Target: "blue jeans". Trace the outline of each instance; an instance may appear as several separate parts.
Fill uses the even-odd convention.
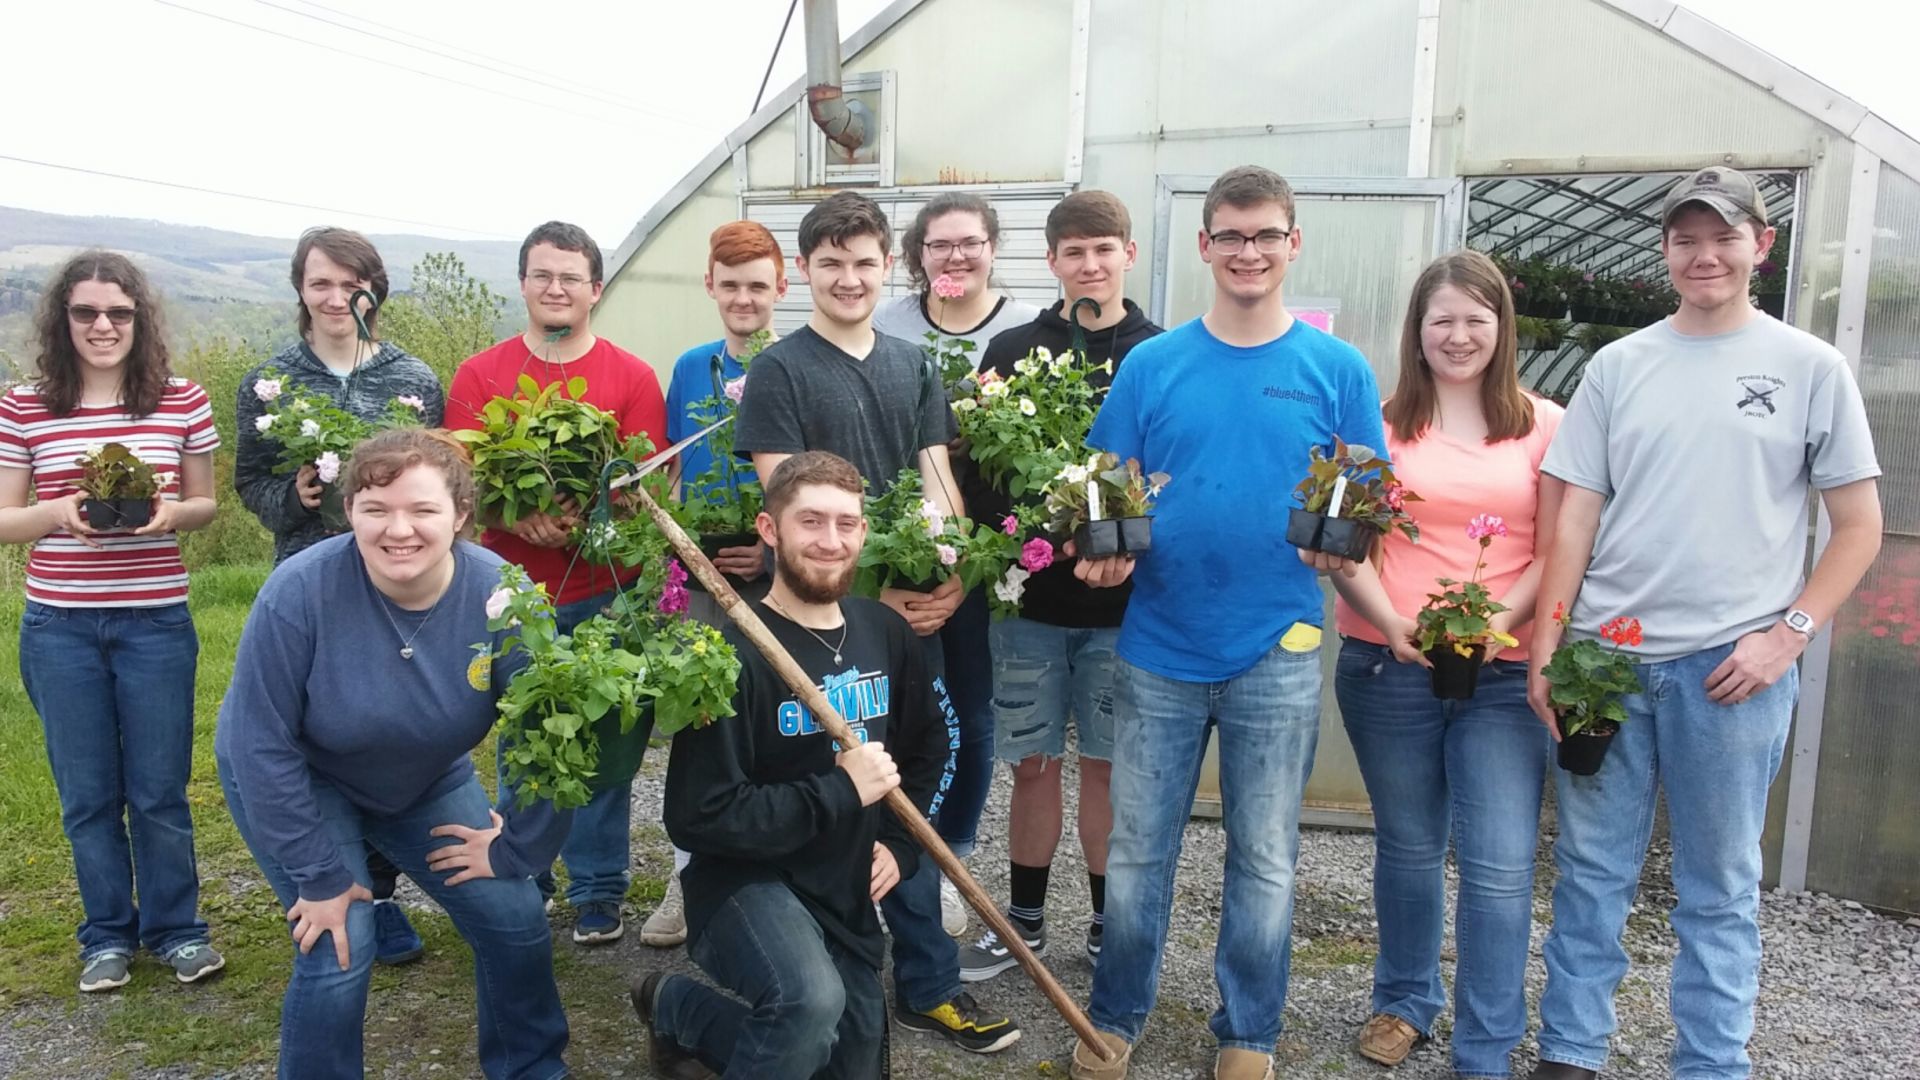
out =
[[[995,749],[998,760],[1013,765],[1032,757],[1059,758],[1064,754],[1069,717],[1076,728],[1080,757],[1110,762],[1113,752],[1113,670],[1118,628],[1067,628],[1013,616],[994,623],[991,632],[996,729]]]
[[[448,823],[488,828],[490,804],[477,778],[389,818],[370,815],[353,806],[338,790],[315,775],[312,780],[321,823],[336,842],[339,855],[358,883],[369,885],[365,851],[374,844],[444,909],[474,953],[479,1063],[486,1077],[543,1080],[568,1075],[563,1057],[569,1029],[553,976],[551,940],[539,893],[530,880],[481,878],[450,887],[443,883],[448,875],[428,870],[427,852],[456,840],[430,837],[431,828]],[[363,1076],[363,1030],[375,948],[373,904],[355,901],[348,909],[349,969],[340,969],[331,933],[323,935],[306,955],[296,949],[281,1016],[279,1077],[285,1080]],[[296,884],[257,842],[228,761],[217,761],[230,815],[283,907],[299,900]]]
[[[1624,699],[1631,719],[1622,725],[1598,774],[1582,778],[1560,770],[1557,779],[1559,833],[1553,852],[1560,876],[1553,897],[1554,923],[1544,949],[1548,980],[1541,1004],[1540,1057],[1600,1070],[1616,1023],[1613,995],[1630,962],[1620,943],[1653,826],[1656,786],[1666,799],[1673,852],[1672,878],[1678,901],[1669,916],[1680,946],[1672,968],[1670,1002],[1677,1035],[1672,1064],[1675,1080],[1739,1080],[1752,1074],[1746,1045],[1752,1033],[1761,945],[1757,922],[1762,834],[1768,793],[1783,756],[1798,689],[1797,667],[1769,688],[1736,705],[1718,705],[1707,698],[1703,680],[1733,651],[1731,643],[1638,669],[1644,692]]]
[[[877,971],[826,934],[818,922],[785,885],[764,882],[742,886],[713,913],[703,933],[689,943],[689,955],[707,973],[741,1000],[723,995],[683,975],[663,979],[655,1003],[654,1029],[729,1078],[814,1077],[842,1080],[876,1080],[885,1073],[886,1001]]]
[[[989,635],[990,617],[984,588],[970,591],[952,617],[933,638],[939,642],[945,681],[960,724],[960,741],[954,762],[953,780],[934,823],[943,840],[962,859],[970,855],[976,845],[977,829],[992,783],[994,767],[995,723],[993,700],[993,662]]]
[[[65,608],[29,601],[22,616],[19,649],[22,682],[43,726],[50,765],[61,805],[62,826],[72,849],[84,917],[77,934],[83,962],[113,951],[130,957],[140,945],[163,957],[208,939],[208,927],[197,915],[198,883],[191,816],[186,794],[192,762],[197,635],[186,603],[137,608]]]
[[[901,881],[882,900],[881,907],[892,942],[896,1000],[912,1011],[924,1012],[952,999],[961,991],[957,945],[942,926],[939,883],[942,875],[931,857],[923,855],[915,872]],[[940,638],[938,634],[921,638],[931,673],[945,682]],[[955,762],[950,756],[940,798],[950,797]],[[957,754],[964,736],[959,728],[949,727],[949,746]],[[944,816],[944,802],[932,817],[936,825]]]
[[[574,811],[572,826],[559,854],[570,875],[565,897],[574,908],[592,902],[621,903],[629,889],[631,856],[630,837],[631,785],[621,784],[593,793],[587,805]],[[612,603],[616,593],[612,591],[556,608],[556,632],[565,635]],[[496,743],[497,804],[503,811],[511,802],[504,757]],[[550,897],[557,891],[554,875],[549,867],[534,878],[542,896]],[[654,717],[649,709],[642,719],[642,739],[649,737]]]
[[[1246,672],[1224,682],[1194,683],[1165,678],[1120,660],[1115,667],[1116,732],[1111,787],[1114,822],[1109,845],[1104,947],[1095,974],[1088,1012],[1094,1026],[1135,1043],[1154,1004],[1174,891],[1175,871],[1210,732],[1218,728],[1220,779],[1227,845],[1222,911],[1215,956],[1215,975],[1222,1002],[1209,1022],[1220,1046],[1271,1054],[1278,1037],[1289,975],[1290,935],[1300,810],[1317,743],[1321,678],[1318,649],[1295,654],[1276,647]]]
[[[1524,981],[1532,914],[1532,885],[1541,798],[1551,739],[1526,702],[1526,662],[1495,661],[1480,671],[1477,693],[1468,701],[1442,701],[1432,696],[1427,668],[1397,662],[1385,646],[1347,639],[1338,658],[1335,690],[1374,811],[1376,858],[1373,886],[1380,945],[1374,976],[1371,1012],[1395,1015],[1429,1035],[1446,999],[1439,963],[1444,931],[1444,868],[1451,835],[1460,874],[1456,924],[1455,1020],[1451,1040],[1454,1069],[1461,1078],[1507,1078],[1510,1053],[1525,1035],[1528,1017]]]

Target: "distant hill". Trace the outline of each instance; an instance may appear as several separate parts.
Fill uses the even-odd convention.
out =
[[[134,256],[169,298],[292,302],[287,266],[297,238],[263,237],[202,227],[126,218],[71,216],[0,207],[0,276],[12,284],[41,278],[73,252],[98,245]],[[472,275],[507,296],[517,292],[517,244],[507,241],[462,241],[403,234],[369,234],[385,261],[393,289],[403,291],[408,287],[411,268],[425,253],[451,251],[460,257]]]
[[[4,383],[6,362],[25,363],[29,351],[31,313],[48,276],[66,257],[90,247],[102,247],[128,254],[150,275],[166,302],[175,336],[183,341],[217,335],[244,341],[266,350],[293,340],[295,300],[287,274],[297,238],[258,236],[210,228],[128,218],[70,216],[0,206],[0,383]],[[409,290],[412,266],[430,252],[452,252],[463,261],[469,274],[506,298],[517,298],[517,243],[506,241],[463,241],[404,234],[368,234],[384,259],[394,293]]]

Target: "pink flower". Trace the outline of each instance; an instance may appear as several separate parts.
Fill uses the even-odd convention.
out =
[[[1484,541],[1493,537],[1507,537],[1508,529],[1502,518],[1496,515],[1480,514],[1473,518],[1467,526],[1467,534],[1471,540]]]
[[[658,604],[658,610],[665,614],[682,614],[687,610],[689,603],[689,595],[684,586],[664,588]]]
[[[956,548],[947,544],[938,544],[935,548],[942,565],[951,567],[958,562],[959,554]]]
[[[484,606],[489,619],[497,619],[504,615],[512,598],[512,590],[503,587],[494,591],[489,597]]]
[[[1384,493],[1384,502],[1390,510],[1397,512],[1404,510],[1405,492],[1404,485],[1397,483],[1387,484]]]
[[[338,454],[332,451],[328,451],[321,454],[314,462],[318,479],[324,484],[334,483],[338,478],[342,467],[342,462]]]
[[[400,395],[395,398],[396,402],[412,409],[418,413],[424,414],[426,407],[423,399],[415,395]]]
[[[271,379],[263,378],[257,380],[254,386],[254,393],[261,402],[270,402],[276,399],[281,395],[283,387],[281,379]]]
[[[935,278],[931,286],[932,290],[935,295],[944,299],[957,299],[964,295],[964,286],[950,275],[942,274]]]
[[[688,571],[678,559],[670,557],[668,563],[666,571],[666,586],[671,587],[684,586],[689,577]]]
[[[1001,527],[1003,533],[1010,536],[1017,535],[1019,522],[1016,516],[1009,514],[1002,520]]]
[[[724,383],[724,393],[729,400],[736,404],[740,403],[744,395],[746,377],[744,375]]]
[[[1020,558],[1021,566],[1031,572],[1037,572],[1050,566],[1055,559],[1052,544],[1043,537],[1034,537],[1023,546]]]

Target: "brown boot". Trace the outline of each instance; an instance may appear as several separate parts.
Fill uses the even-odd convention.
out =
[[[1097,1033],[1105,1047],[1113,1054],[1112,1061],[1103,1061],[1095,1049],[1082,1040],[1077,1042],[1068,1073],[1070,1080],[1123,1080],[1127,1077],[1132,1046],[1118,1035],[1102,1031]]]
[[[1419,1031],[1404,1019],[1394,1015],[1382,1013],[1373,1016],[1362,1029],[1357,1041],[1357,1050],[1363,1057],[1389,1067],[1400,1064],[1423,1037]]]
[[[1224,1048],[1219,1051],[1215,1071],[1215,1080],[1274,1080],[1273,1061],[1271,1055],[1238,1048]]]

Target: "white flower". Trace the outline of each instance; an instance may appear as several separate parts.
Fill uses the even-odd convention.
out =
[[[1090,470],[1085,466],[1074,464],[1064,467],[1058,478],[1069,484],[1082,484],[1089,478]]]
[[[174,486],[178,479],[178,474],[174,472],[156,472],[155,477],[157,487],[161,490],[165,490]]]
[[[104,451],[105,445],[99,442],[92,442],[87,445],[83,453],[83,457],[89,458],[96,457]]]
[[[935,550],[942,564],[946,566],[954,566],[958,561],[960,555],[954,546],[946,544],[938,544]]]
[[[972,411],[978,408],[978,402],[969,396],[954,402],[952,406],[955,412],[960,413]]]
[[[256,381],[254,388],[255,395],[261,402],[270,402],[275,400],[281,395],[283,387],[281,379],[273,379],[263,378]]]
[[[1030,375],[1034,374],[1038,366],[1034,358],[1030,356],[1015,361],[1014,368],[1017,375]]]
[[[1089,455],[1087,462],[1087,468],[1090,473],[1099,470],[1102,464],[1103,453],[1097,451]]]
[[[257,431],[263,433],[267,432],[273,425],[275,418],[272,414],[264,414],[256,418],[254,423]]]
[[[1030,355],[1039,362],[1051,365],[1057,362],[1056,358],[1051,353],[1045,346],[1037,346]]]
[[[1016,604],[1020,602],[1024,593],[1025,582],[1031,573],[1018,565],[1010,568],[1004,578],[993,586],[996,599],[1008,604]]]
[[[317,420],[307,419],[301,422],[300,428],[300,432],[303,437],[312,438],[318,437],[321,433],[321,427]]]
[[[339,455],[331,450],[321,454],[314,462],[317,477],[322,483],[329,484],[334,482],[338,479],[342,465]]]
[[[981,388],[980,393],[982,398],[993,398],[1005,396],[1008,392],[1008,385],[1004,382],[986,382]]]
[[[1019,403],[1019,409],[1022,414],[1029,417],[1035,416],[1037,412],[1037,406],[1030,398],[1022,397]]]
[[[512,597],[512,591],[504,586],[491,593],[485,605],[485,610],[489,619],[498,619],[505,613]]]
[[[923,518],[934,519],[942,516],[942,512],[936,503],[929,499],[923,499],[919,508],[919,513]]]
[[[292,407],[293,411],[302,412],[311,411],[312,407],[311,402],[304,398],[299,398],[294,401]]]

